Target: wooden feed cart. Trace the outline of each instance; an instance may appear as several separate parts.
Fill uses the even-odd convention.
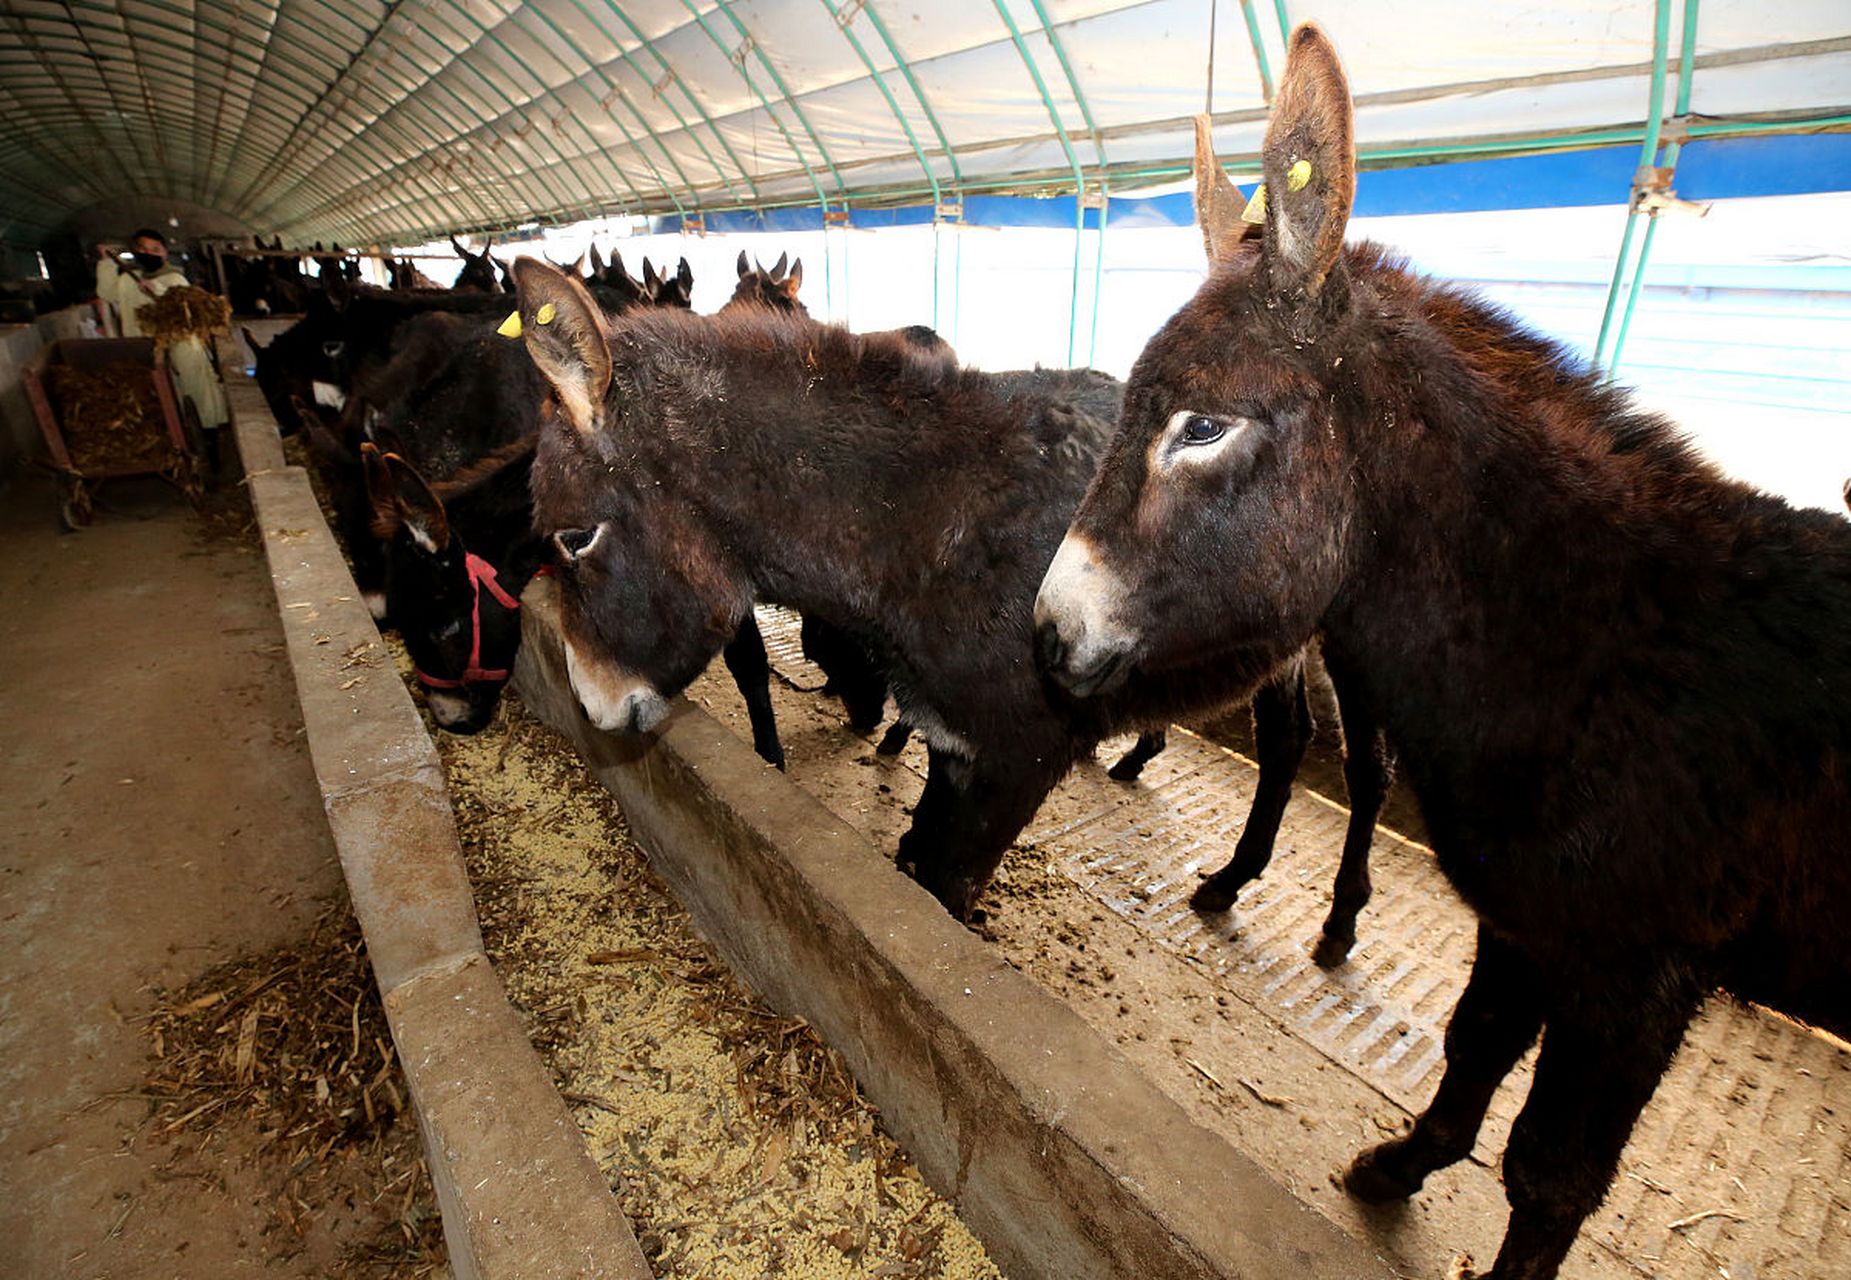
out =
[[[60,514],[66,526],[74,530],[92,522],[95,490],[104,480],[155,474],[174,484],[193,503],[200,498],[197,428],[190,432],[164,356],[147,337],[118,339],[69,339],[52,342],[25,368],[23,381],[60,483]]]

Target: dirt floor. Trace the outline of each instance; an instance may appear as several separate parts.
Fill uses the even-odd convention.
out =
[[[1412,1276],[1438,1280],[1465,1254],[1489,1263],[1506,1218],[1496,1159],[1527,1084],[1527,1064],[1501,1092],[1474,1158],[1429,1180],[1428,1189],[1402,1210],[1363,1210],[1340,1192],[1334,1178],[1358,1149],[1402,1128],[1430,1095],[1441,1065],[1439,1041],[1471,956],[1471,921],[1420,845],[1379,829],[1373,859],[1378,896],[1360,920],[1360,945],[1344,967],[1325,973],[1307,955],[1325,907],[1346,811],[1307,788],[1294,797],[1273,866],[1228,917],[1205,922],[1183,904],[1198,871],[1220,865],[1244,821],[1254,770],[1249,762],[1202,738],[1180,732],[1137,785],[1105,780],[1111,748],[1054,792],[1002,867],[982,932],[1012,963],[1065,1001],[1119,1046],[1204,1126],[1222,1133],[1346,1229],[1383,1247]],[[1610,1200],[1588,1224],[1562,1275],[1570,1280],[1642,1277],[1824,1280],[1851,1275],[1851,1053],[1769,1015],[1716,1000],[1701,1017],[1630,1144]],[[890,851],[922,784],[923,758],[916,743],[896,762],[845,727],[839,708],[809,692],[821,678],[793,652],[793,635],[765,627],[775,666],[774,696],[791,777]],[[745,737],[744,707],[722,669],[699,680],[689,695]],[[1333,778],[1329,756],[1307,773]]]
[[[428,1219],[431,1196],[414,1145],[389,1132],[390,1091],[379,1089],[379,1124],[319,1149],[327,1129],[349,1130],[339,1111],[366,1103],[340,1091],[344,1053],[311,1051],[331,1038],[304,1019],[338,1017],[338,1041],[364,1028],[369,1038],[350,1070],[371,1083],[382,1068],[371,1014],[355,994],[354,945],[337,864],[306,751],[268,576],[237,490],[213,496],[201,517],[158,482],[122,482],[105,489],[96,525],[78,534],[61,533],[50,483],[28,476],[0,495],[0,781],[0,1153],[0,1275],[33,1277],[418,1276],[440,1264],[428,1237],[408,1241],[402,1223]],[[317,1080],[335,1069],[328,1116],[316,1115]],[[319,1006],[301,987],[335,985]]]

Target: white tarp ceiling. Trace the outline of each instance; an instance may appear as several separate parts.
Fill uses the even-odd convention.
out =
[[[0,238],[31,244],[76,210],[131,196],[162,196],[214,208],[294,242],[403,243],[437,233],[628,213],[691,213],[750,207],[920,202],[994,191],[1052,191],[1128,189],[1176,178],[1190,155],[1189,117],[1202,109],[1209,76],[1211,0],[400,0],[3,0],[0,11]],[[1283,63],[1282,25],[1315,18],[1332,34],[1349,68],[1365,165],[1625,141],[1643,126],[1654,45],[1654,3],[1554,3],[1217,0],[1213,96],[1219,150],[1236,160],[1257,150],[1270,84]],[[1844,0],[1708,0],[1699,7],[1691,120],[1710,130],[1851,127],[1851,6]],[[1669,46],[1674,79],[1684,3],[1674,2]]]

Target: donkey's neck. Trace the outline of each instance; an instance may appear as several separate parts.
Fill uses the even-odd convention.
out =
[[[1667,690],[1731,670],[1736,681],[1784,685],[1807,665],[1805,655],[1746,645],[1724,665],[1714,655],[1753,625],[1757,599],[1787,591],[1805,613],[1819,614],[1838,591],[1792,550],[1835,543],[1851,553],[1851,527],[1822,513],[1799,512],[1724,476],[1686,449],[1668,424],[1632,410],[1621,397],[1569,379],[1553,392],[1535,375],[1520,394],[1457,376],[1430,360],[1409,359],[1423,373],[1394,407],[1405,425],[1359,459],[1356,488],[1363,504],[1352,523],[1354,575],[1324,621],[1327,652],[1362,681],[1393,737],[1409,748],[1411,776],[1432,768],[1442,787],[1474,786],[1465,777],[1491,778],[1536,741],[1595,751],[1587,727],[1620,690],[1659,680]],[[1740,690],[1717,690],[1718,706],[1744,697]]]
[[[702,515],[713,536],[750,580],[759,598],[799,608],[874,641],[870,631],[910,633],[916,647],[930,628],[1027,629],[1034,589],[1090,477],[1104,429],[1078,429],[1044,400],[1003,398],[983,375],[914,363],[896,342],[879,343],[816,327],[813,345],[796,326],[773,327],[778,345],[702,345],[697,366],[680,365],[661,398],[651,452],[665,482]]]

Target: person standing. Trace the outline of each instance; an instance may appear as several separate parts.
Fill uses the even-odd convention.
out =
[[[135,232],[130,241],[132,261],[124,264],[111,254],[108,247],[99,243],[96,286],[98,297],[114,306],[122,337],[146,337],[137,310],[170,290],[190,284],[181,268],[168,260],[165,238],[156,230],[144,228]],[[167,358],[180,394],[192,402],[207,436],[205,442],[209,460],[218,457],[216,432],[228,422],[229,416],[222,386],[203,339],[193,336],[176,340],[167,347]]]

